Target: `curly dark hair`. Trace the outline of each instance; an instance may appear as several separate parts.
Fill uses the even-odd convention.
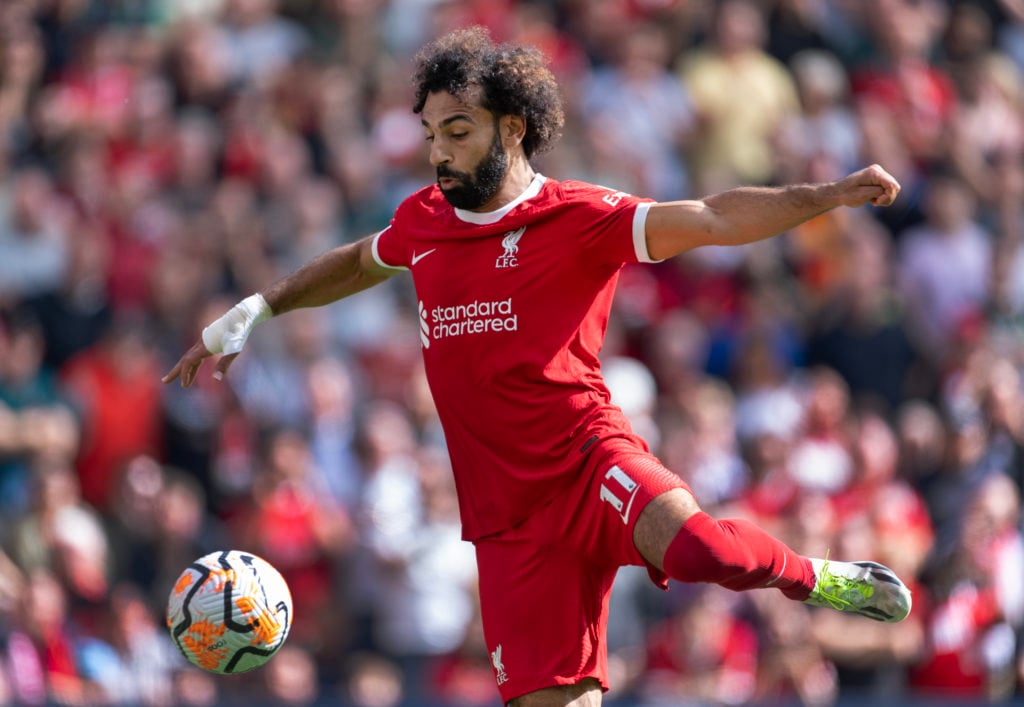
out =
[[[477,27],[453,31],[425,46],[416,57],[416,67],[413,77],[415,88],[414,114],[421,112],[430,93],[445,91],[463,99],[474,86],[482,88],[482,106],[497,116],[514,115],[525,119],[526,131],[522,144],[527,159],[549,149],[560,136],[565,119],[559,88],[543,54],[534,47],[510,44],[495,44],[486,29]]]

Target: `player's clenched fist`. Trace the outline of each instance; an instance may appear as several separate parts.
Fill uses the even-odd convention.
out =
[[[899,182],[883,168],[877,164],[873,164],[835,182],[837,190],[836,198],[841,205],[851,207],[857,207],[869,203],[876,206],[889,206],[894,202],[901,189]]]

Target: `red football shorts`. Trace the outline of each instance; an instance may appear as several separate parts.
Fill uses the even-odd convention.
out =
[[[505,702],[541,688],[574,684],[587,677],[597,678],[604,690],[608,689],[606,632],[610,592],[618,567],[626,565],[647,566],[653,581],[667,587],[667,576],[646,563],[633,544],[633,529],[638,516],[649,500],[673,488],[689,489],[683,480],[629,440],[617,439],[601,443],[584,462],[583,472],[575,484],[552,503],[542,507],[521,525],[475,542],[484,633],[500,694]]]

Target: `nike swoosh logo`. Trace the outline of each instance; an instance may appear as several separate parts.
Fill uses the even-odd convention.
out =
[[[421,260],[432,253],[437,249],[435,248],[416,255],[414,251],[411,261],[411,265],[415,265]]]

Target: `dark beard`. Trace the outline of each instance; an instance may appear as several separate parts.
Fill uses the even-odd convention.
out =
[[[447,201],[456,208],[467,210],[477,209],[492,199],[499,189],[506,173],[508,164],[507,155],[502,146],[496,124],[495,135],[487,155],[477,165],[472,174],[452,170],[444,165],[437,167],[437,178],[447,177],[457,179],[461,182],[457,186],[441,190]]]

